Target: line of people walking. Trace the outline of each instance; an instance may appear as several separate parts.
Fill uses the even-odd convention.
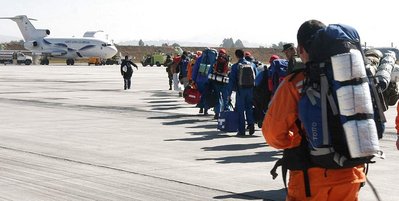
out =
[[[199,113],[205,115],[209,115],[209,111],[213,108],[214,115],[213,118],[217,120],[222,112],[235,110],[238,114],[238,123],[237,136],[245,136],[248,129],[249,136],[255,134],[255,123],[260,129],[273,89],[268,86],[281,81],[286,74],[289,61],[285,59],[281,59],[276,55],[272,55],[269,62],[273,69],[279,69],[274,71],[270,71],[268,66],[257,60],[250,53],[238,48],[234,53],[235,58],[233,60],[224,48],[218,49],[207,48],[202,51],[198,51],[194,53],[183,51],[181,55],[176,54],[173,58],[169,55],[165,64],[167,68],[169,86],[169,90],[174,90],[178,92],[180,96],[184,96],[185,89],[189,88],[198,90],[201,95],[199,101],[196,105],[199,109]],[[284,52],[294,49],[285,47]],[[270,78],[277,76],[275,81]],[[272,63],[277,59],[279,62]]]

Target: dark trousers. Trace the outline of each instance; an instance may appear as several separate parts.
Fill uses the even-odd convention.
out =
[[[170,89],[172,87],[173,79],[173,74],[169,73],[168,72],[169,85]]]
[[[133,76],[125,76],[127,75],[123,76],[124,80],[124,90],[129,89],[130,89],[131,85],[131,77]]]

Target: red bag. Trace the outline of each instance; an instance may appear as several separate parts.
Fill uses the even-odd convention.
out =
[[[200,92],[196,89],[189,86],[185,88],[183,92],[183,96],[185,100],[188,104],[198,104],[200,101],[201,96]]]

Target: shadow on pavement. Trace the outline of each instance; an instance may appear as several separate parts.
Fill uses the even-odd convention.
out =
[[[212,147],[206,147],[202,148],[203,150],[208,151],[238,151],[250,149],[254,149],[268,146],[267,144],[262,142],[263,143],[245,144],[236,144],[224,145]]]
[[[149,103],[156,103],[154,104],[163,103],[172,103],[176,104],[176,100],[153,100],[148,102]]]
[[[261,190],[248,192],[240,193],[235,193],[224,195],[219,196],[215,196],[214,199],[223,200],[232,199],[251,200],[258,200],[262,199],[264,201],[285,201],[286,191],[283,187],[282,189],[276,190],[271,190],[267,191]]]
[[[191,135],[201,135],[197,137],[180,138],[176,139],[167,139],[164,141],[203,141],[217,139],[222,138],[226,138],[231,137],[231,136],[223,134],[220,134],[220,131],[204,131],[200,132],[191,132]]]
[[[229,156],[217,158],[204,158],[196,159],[200,161],[208,160],[212,160],[217,161],[217,163],[225,164],[232,163],[243,163],[262,162],[270,162],[278,160],[282,155],[282,151],[270,151],[266,152],[257,152],[253,155],[247,155],[233,156]],[[245,144],[241,146],[245,147]]]
[[[176,119],[190,117],[196,117],[200,115],[186,114],[169,114],[171,115],[160,116],[148,117],[148,119]]]

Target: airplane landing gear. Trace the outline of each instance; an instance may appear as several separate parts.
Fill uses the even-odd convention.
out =
[[[75,63],[74,59],[67,59],[66,62],[67,65],[74,65],[74,61]]]
[[[44,59],[43,57],[40,61],[40,65],[49,65],[49,60],[46,56]]]

